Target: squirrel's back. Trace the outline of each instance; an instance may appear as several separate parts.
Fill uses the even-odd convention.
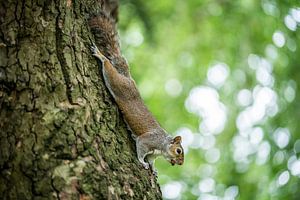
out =
[[[146,107],[137,89],[135,84],[130,75],[128,64],[122,56],[120,50],[119,39],[117,31],[115,26],[116,22],[106,14],[102,12],[97,14],[90,17],[89,21],[89,25],[94,36],[96,44],[100,51],[105,53],[112,66],[108,63],[104,63],[103,70],[104,68],[103,74],[105,81],[107,87],[117,103],[132,131],[137,135],[141,135],[151,130],[159,127],[158,123]],[[119,72],[117,73],[114,72],[113,68],[114,68]]]

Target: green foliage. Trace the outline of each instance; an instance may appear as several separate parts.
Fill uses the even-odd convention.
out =
[[[123,52],[130,63],[132,74],[147,105],[165,129],[174,134],[182,135],[185,142],[186,159],[184,165],[173,167],[161,158],[156,161],[163,193],[165,199],[218,199],[263,200],[300,199],[300,161],[299,157],[300,147],[300,128],[299,124],[300,114],[299,88],[300,80],[299,66],[300,60],[300,5],[296,1],[256,0],[231,1],[195,0],[183,1],[166,0],[140,1],[127,0],[121,1],[120,18],[120,28]]]

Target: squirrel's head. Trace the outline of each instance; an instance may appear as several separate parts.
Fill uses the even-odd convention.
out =
[[[182,165],[184,162],[184,153],[183,149],[181,145],[181,136],[176,136],[175,139],[174,137],[168,147],[168,152],[167,159],[172,165],[179,164],[177,165]]]

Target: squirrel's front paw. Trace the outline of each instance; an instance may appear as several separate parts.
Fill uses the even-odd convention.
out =
[[[90,48],[92,52],[92,55],[101,60],[102,62],[107,59],[99,50],[97,46],[93,43],[91,47]]]
[[[142,163],[142,164],[145,169],[149,169],[149,164],[147,163]]]
[[[91,51],[94,57],[95,55],[97,58],[97,56],[100,52],[96,45],[95,46],[94,42],[90,48]]]

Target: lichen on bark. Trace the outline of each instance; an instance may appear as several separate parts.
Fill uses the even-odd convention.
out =
[[[114,101],[104,85],[102,77],[95,59],[91,56],[89,48],[93,39],[86,22],[87,17],[98,10],[104,9],[116,18],[118,5],[115,0],[101,1],[43,1],[14,1],[8,0],[0,2],[0,143],[0,196],[4,199],[161,199],[160,189],[150,172],[143,169],[137,160],[134,143]]]

